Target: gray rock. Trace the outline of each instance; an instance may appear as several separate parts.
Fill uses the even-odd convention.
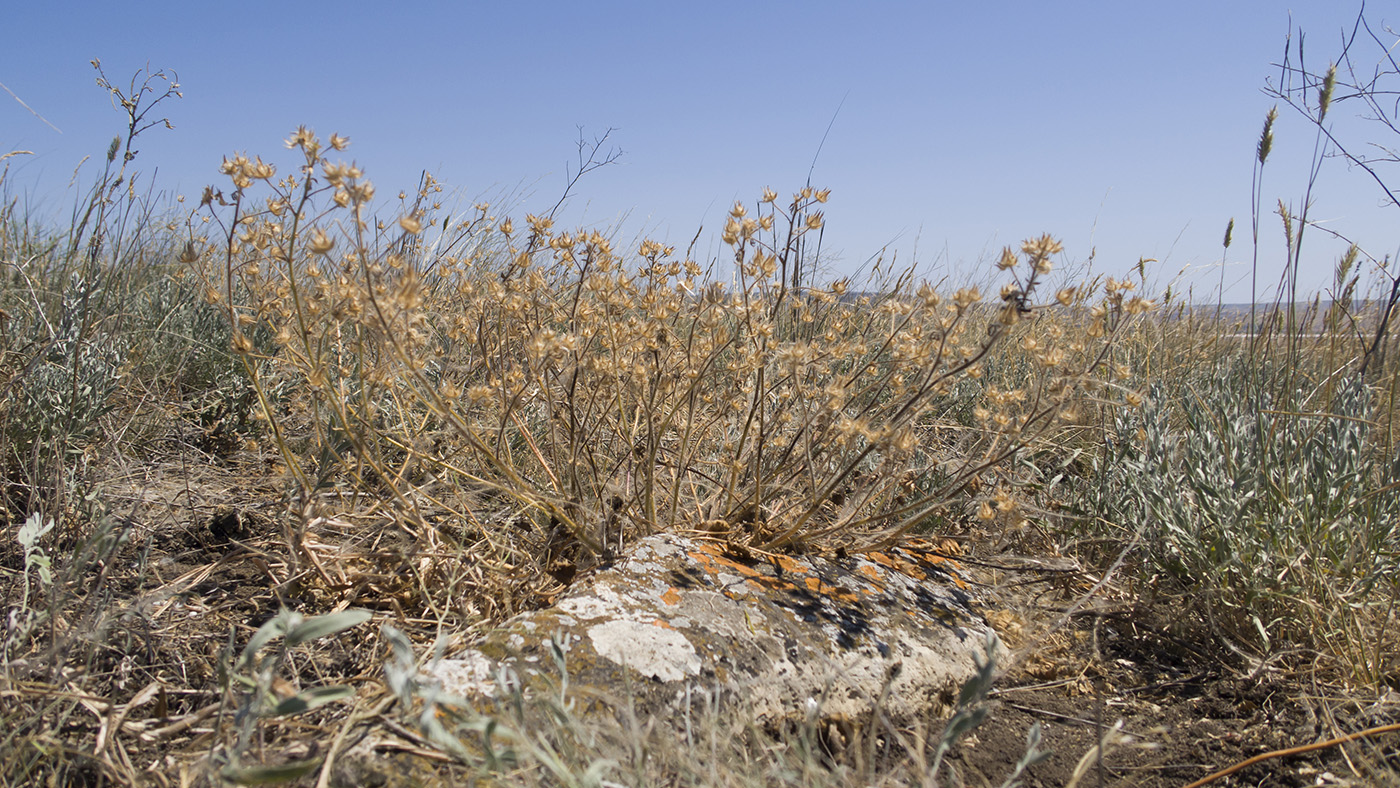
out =
[[[556,690],[562,680],[556,654],[562,654],[569,686],[594,689],[582,712],[616,710],[618,698],[629,697],[639,712],[673,715],[698,698],[748,702],[757,721],[770,725],[819,713],[823,719],[867,720],[878,697],[885,716],[897,724],[946,712],[985,651],[989,628],[975,608],[975,599],[955,562],[915,546],[832,559],[804,556],[759,556],[718,543],[662,534],[639,541],[624,560],[578,581],[553,607],[515,616],[466,651],[428,665],[425,677],[441,683],[443,690],[489,708],[513,685],[528,693]]]

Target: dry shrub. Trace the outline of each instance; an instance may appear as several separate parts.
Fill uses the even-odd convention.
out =
[[[1151,307],[1128,283],[1108,279],[1096,296],[1067,287],[1047,308],[1032,302],[1061,245],[1047,234],[1003,253],[997,265],[1010,281],[990,304],[975,287],[945,295],[907,274],[877,292],[855,292],[845,280],[802,286],[804,236],[821,231],[828,192],[803,188],[784,206],[769,189],[752,209],[736,203],[721,235],[733,258],[704,265],[653,239],[628,252],[599,230],[560,231],[548,217],[527,215],[520,226],[481,204],[461,222],[440,216],[439,187],[429,178],[413,198],[401,194],[397,221],[377,220],[369,208],[375,190],[358,166],[329,159],[349,142],[333,134],[327,146],[303,127],[286,142],[304,156],[295,174],[278,179],[273,165],[241,155],[224,162],[232,193],[207,191],[203,202],[222,237],[192,234],[183,258],[207,277],[210,299],[226,310],[265,419],[303,502],[328,485],[347,484],[376,498],[416,531],[450,520],[504,554],[528,550],[567,576],[575,562],[612,555],[633,538],[664,529],[701,532],[758,550],[860,549],[888,542],[968,503],[985,520],[1015,514],[1014,490],[979,481],[1069,420],[1086,401],[1137,402],[1113,380],[1113,341],[1125,320]],[[988,364],[1004,369],[1014,355],[1019,374],[988,378]],[[304,554],[303,534],[287,533],[295,553]]]

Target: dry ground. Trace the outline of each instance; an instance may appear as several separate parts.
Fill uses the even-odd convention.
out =
[[[363,564],[359,588],[332,593],[324,583],[288,584],[284,505],[274,459],[241,451],[221,458],[176,440],[160,460],[114,466],[101,487],[108,510],[128,536],[124,545],[75,587],[56,628],[46,630],[7,666],[5,705],[26,718],[17,731],[69,758],[65,783],[178,785],[201,774],[201,759],[232,740],[233,706],[221,705],[220,668],[282,604],[311,616],[350,606],[370,609],[423,644],[431,642],[436,623],[392,578],[412,574],[416,549],[385,520],[347,518],[313,536],[315,547],[329,557],[352,547]],[[1400,694],[1351,693],[1308,673],[1300,660],[1280,660],[1251,676],[1238,659],[1198,638],[1199,630],[1174,619],[1173,604],[1130,599],[1110,582],[1086,598],[1094,580],[1067,559],[1040,560],[1026,542],[1000,544],[987,534],[963,534],[963,557],[974,576],[986,581],[995,601],[990,617],[1017,655],[992,694],[992,714],[953,752],[952,761],[968,785],[999,785],[1024,750],[1027,729],[1040,722],[1052,757],[1029,770],[1028,786],[1070,784],[1076,764],[1118,720],[1133,740],[1111,747],[1079,785],[1180,786],[1251,756],[1400,721]],[[429,752],[392,706],[382,682],[386,650],[373,625],[312,644],[295,659],[291,686],[344,683],[358,688],[357,699],[264,726],[254,749],[268,763],[315,755],[369,731],[402,741],[401,751]],[[1400,784],[1400,734],[1391,733],[1249,767],[1217,784],[1271,786]],[[5,538],[0,556],[4,599],[18,600],[23,559],[13,538]],[[420,774],[450,778],[452,768],[424,759]],[[340,781],[376,780],[372,773],[337,770]],[[517,605],[544,604],[549,586],[543,592],[516,600]],[[56,638],[66,645],[57,662],[47,646]]]

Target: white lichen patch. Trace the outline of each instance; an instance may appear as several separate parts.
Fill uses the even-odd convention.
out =
[[[589,628],[588,634],[596,654],[618,664],[631,668],[644,675],[669,682],[700,674],[701,658],[689,640],[679,632],[656,625],[635,621],[615,620]]]
[[[432,679],[436,679],[448,693],[468,698],[478,696],[495,697],[497,683],[495,675],[497,664],[479,651],[469,648],[454,658],[440,660],[430,667],[426,674]]]
[[[556,605],[556,610],[583,621],[618,615],[622,608],[620,595],[609,585],[600,583],[594,587],[592,595],[582,595],[564,599]]]

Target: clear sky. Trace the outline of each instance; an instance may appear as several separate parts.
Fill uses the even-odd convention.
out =
[[[1248,301],[1250,282],[1250,186],[1254,149],[1271,99],[1263,93],[1291,28],[1306,31],[1309,65],[1334,57],[1360,6],[1348,0],[1113,2],[444,2],[81,2],[8,0],[0,58],[0,81],[61,133],[0,90],[0,152],[26,148],[37,155],[9,159],[8,191],[45,211],[66,212],[74,167],[89,154],[78,183],[89,183],[121,120],[95,82],[89,59],[100,58],[109,78],[122,84],[145,65],[177,72],[184,97],[163,107],[176,129],[148,131],[134,165],[164,191],[195,196],[204,184],[222,184],[216,168],[225,154],[260,154],[286,171],[296,163],[281,142],[298,124],[351,137],[351,155],[375,182],[385,206],[425,168],[437,175],[466,209],[482,198],[509,205],[512,216],[547,210],[561,194],[580,131],[590,138],[608,131],[623,157],[581,181],[560,220],[616,227],[625,241],[647,234],[683,248],[703,224],[698,256],[718,255],[717,230],[735,198],[751,203],[769,186],[785,197],[803,185],[816,156],[812,185],[831,189],[823,263],[846,274],[883,249],[935,279],[981,277],[1002,246],[1049,231],[1065,243],[1064,268],[1078,269],[1095,250],[1094,271],[1120,275],[1145,256],[1155,286],[1195,287],[1195,301],[1214,302],[1221,275],[1221,239],[1230,217],[1238,224],[1224,271],[1226,301]],[[1399,214],[1368,179],[1335,160],[1324,164],[1311,213],[1382,259],[1400,248]],[[1285,105],[1264,181],[1259,280],[1272,288],[1282,268],[1282,230],[1273,211],[1279,199],[1300,209],[1315,133]],[[1304,245],[1303,290],[1325,288],[1344,245],[1315,232]],[[1340,105],[1332,111],[1348,141],[1396,143]],[[1400,7],[1375,1],[1366,11],[1373,26],[1400,26]]]

